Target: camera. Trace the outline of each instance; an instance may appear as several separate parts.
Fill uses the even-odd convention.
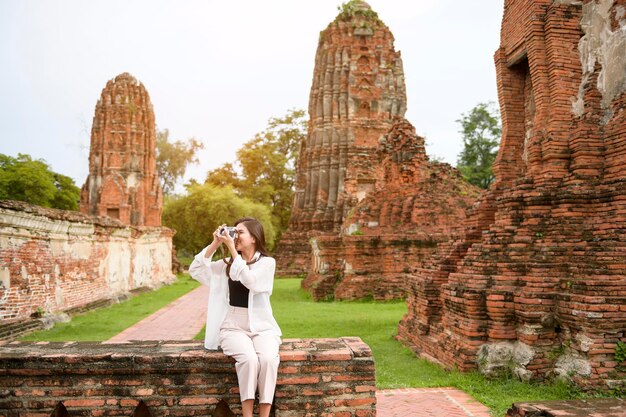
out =
[[[228,226],[220,228],[219,233],[221,235],[225,235],[223,234],[227,233],[234,239],[236,238],[238,233],[236,228],[235,227],[231,227]]]

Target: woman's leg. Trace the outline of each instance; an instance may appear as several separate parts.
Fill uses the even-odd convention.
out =
[[[242,401],[242,409],[243,417],[252,417],[253,415],[253,411],[254,401],[255,400],[252,399],[248,400]]]
[[[279,348],[280,340],[277,336],[260,334],[253,336],[252,340],[259,362],[259,372],[258,381],[259,393],[260,413],[259,417],[268,417],[275,392],[278,368],[280,360],[279,353]]]
[[[221,344],[224,354],[233,357],[236,361],[236,369],[242,405],[243,417],[252,417],[252,411],[257,385],[257,381],[259,370],[259,360],[252,341],[250,337],[243,331],[229,330],[222,330],[221,335]]]
[[[271,408],[271,404],[265,404],[261,403],[260,405],[259,403],[259,417],[269,417],[270,412]]]

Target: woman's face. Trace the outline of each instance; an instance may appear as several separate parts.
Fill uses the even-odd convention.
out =
[[[236,226],[237,231],[238,233],[237,237],[235,241],[237,251],[242,251],[250,249],[256,250],[255,240],[250,234],[246,226],[242,223]]]

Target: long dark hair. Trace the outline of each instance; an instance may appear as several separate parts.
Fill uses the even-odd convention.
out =
[[[269,252],[266,247],[266,244],[264,230],[262,224],[257,219],[249,217],[244,217],[235,221],[234,226],[242,224],[246,227],[248,231],[255,241],[255,249],[261,254],[258,258],[247,263],[248,266],[258,261],[262,256],[270,256]],[[222,260],[227,264],[226,273],[230,279],[230,271],[233,260],[233,258],[227,259],[225,253]]]

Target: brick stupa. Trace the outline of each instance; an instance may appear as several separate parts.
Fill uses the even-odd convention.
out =
[[[156,171],[156,136],[154,112],[149,96],[144,86],[128,73],[123,73],[107,83],[96,106],[92,126],[89,165],[89,175],[82,188],[80,207],[83,213],[116,218],[127,224],[137,226],[161,226],[162,194]]]
[[[410,278],[409,310],[399,326],[399,336],[421,354],[462,370],[478,368],[485,373],[512,373],[524,379],[542,379],[553,375],[575,380],[579,385],[624,389],[626,381],[626,273],[626,121],[626,1],[601,0],[595,1],[505,0],[500,47],[495,55],[499,99],[503,123],[503,135],[495,167],[496,181],[489,193],[483,197],[465,223],[464,237]]]
[[[377,164],[384,174],[374,190],[356,205],[346,217],[340,235],[325,235],[312,238],[313,250],[313,267],[303,282],[303,286],[309,290],[315,299],[349,299],[372,298],[379,300],[405,298],[407,291],[406,277],[430,260],[440,247],[448,245],[462,233],[462,225],[466,211],[478,197],[479,190],[464,180],[458,170],[445,163],[429,161],[424,148],[424,139],[416,135],[414,127],[405,119],[398,119],[379,143]]]
[[[278,252],[279,273],[302,274],[309,270],[311,249],[308,239],[312,236],[338,233],[347,213],[373,189],[382,176],[376,153],[379,140],[391,127],[395,118],[404,116],[406,109],[406,99],[403,67],[399,51],[395,51],[393,35],[366,2],[352,0],[343,6],[341,13],[320,33],[309,103],[309,126],[306,140],[302,143],[296,173],[296,191],[288,230],[283,234]]]

